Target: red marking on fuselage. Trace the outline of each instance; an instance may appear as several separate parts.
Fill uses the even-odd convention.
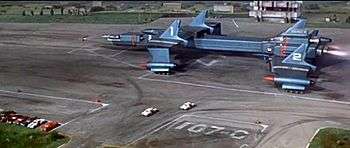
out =
[[[284,37],[282,43],[281,42],[282,46],[280,48],[280,57],[284,58],[286,56],[288,45],[288,41],[286,37]]]

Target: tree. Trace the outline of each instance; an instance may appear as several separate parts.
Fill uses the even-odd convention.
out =
[[[346,20],[346,23],[350,23],[350,16],[348,16]]]
[[[32,9],[30,12],[33,17],[34,15],[34,11]]]
[[[26,14],[25,10],[23,10],[22,15],[25,16]]]
[[[43,15],[43,9],[40,10],[40,15]]]
[[[50,9],[50,15],[54,15],[54,10],[52,9]]]
[[[65,14],[64,13],[64,9],[62,5],[61,10],[61,15]]]

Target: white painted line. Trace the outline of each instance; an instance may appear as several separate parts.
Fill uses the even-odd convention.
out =
[[[200,116],[191,114],[189,115],[183,115],[186,116],[191,116],[201,118],[205,118],[215,120],[220,120],[230,122],[240,123],[244,124],[257,125],[261,126],[263,128],[262,131],[263,132],[268,126],[269,125],[262,124],[258,124],[244,121],[234,120],[222,118],[219,118],[207,116]]]
[[[312,141],[319,131],[320,130],[325,128],[327,127],[320,127],[322,128],[318,128],[311,138],[310,138],[308,143],[307,144],[305,148],[309,148],[309,146]]]
[[[53,99],[62,100],[66,100],[78,102],[90,103],[95,104],[100,104],[102,103],[92,101],[77,99],[76,99],[61,97],[50,96],[46,95],[36,94],[31,93],[19,92],[4,90],[0,90],[0,92],[5,93],[11,94],[22,95],[32,96],[37,97],[46,98]]]
[[[350,105],[350,102],[341,101],[333,100],[328,100],[324,99],[316,98],[301,96],[297,96],[279,93],[267,92],[251,90],[242,89],[230,88],[222,87],[218,86],[208,85],[198,84],[185,82],[168,80],[157,79],[147,78],[144,75],[143,77],[139,77],[138,79],[152,81],[177,84],[192,86],[197,87],[201,87],[213,89],[223,90],[230,91],[234,91],[250,93],[257,94],[269,95],[278,96],[284,96],[293,98],[306,100],[323,102]]]
[[[143,78],[152,74],[152,72],[148,72],[138,77],[138,79],[143,79]]]
[[[119,60],[112,58],[111,57],[99,54],[94,54],[97,56],[99,56],[110,60],[115,61],[122,63],[131,67],[137,68],[141,68],[142,67],[132,64]]]
[[[263,127],[264,128],[260,131],[263,132],[268,128],[268,125],[262,124],[257,124]]]
[[[218,62],[220,61],[216,60],[213,60],[208,63],[206,63],[202,61],[199,59],[195,61],[197,62],[208,67],[209,67]]]
[[[110,57],[114,57],[123,53],[127,51],[128,50],[123,50],[119,52],[110,56]]]
[[[93,53],[88,55],[98,56],[114,61],[116,61],[123,64],[127,65],[131,67],[137,68],[141,68],[139,66],[135,65],[119,60],[112,58],[114,55],[110,56],[106,56],[106,55],[99,54],[94,51],[89,50],[85,49],[77,49],[73,50],[69,52],[66,53],[70,54],[74,51],[79,50],[83,50]],[[127,50],[123,50],[123,51],[118,54],[120,54],[125,51]]]
[[[51,132],[58,129],[63,127],[64,126],[65,126],[70,123],[78,119],[78,118],[81,116],[77,117],[59,126],[55,128],[50,131]],[[103,108],[108,106],[110,104],[101,103],[101,106],[97,108],[90,111],[89,113],[92,113],[97,111]]]
[[[50,131],[49,132],[49,133],[58,129],[74,121],[78,119],[80,117],[76,117],[78,118],[75,118],[59,126],[55,128]]]
[[[151,135],[156,132],[169,125],[170,124],[174,123],[175,122],[179,119],[183,117],[184,116],[186,115],[183,115],[169,122],[168,123],[161,126],[150,132],[149,132],[146,134],[135,140],[128,144],[126,145],[128,146],[135,143],[140,140],[141,140],[150,135]],[[163,124],[162,122],[161,124]]]
[[[139,79],[144,80],[155,81],[159,82],[172,83],[176,84],[187,85],[191,86],[200,87],[216,89],[222,90],[235,91],[245,92],[252,93],[260,94],[275,95],[281,95],[281,94],[269,92],[264,92],[251,90],[247,90],[231,88],[219,87],[220,86],[205,85],[192,83],[177,81],[166,80],[156,79],[142,77],[142,78]]]
[[[89,113],[92,113],[97,111],[108,106],[110,104],[101,103],[101,107],[96,108],[90,111]]]

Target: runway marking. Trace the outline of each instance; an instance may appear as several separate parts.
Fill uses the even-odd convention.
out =
[[[81,115],[77,117],[59,126],[55,128],[50,131],[51,132],[63,127],[64,126],[65,126],[70,123],[76,120],[81,117]],[[101,106],[90,111],[87,113],[93,113],[99,110],[108,106],[110,104],[102,103],[101,102]]]
[[[107,59],[121,63],[127,65],[131,67],[137,68],[141,68],[141,67],[130,63],[115,59],[116,58],[111,58],[117,55],[115,54],[111,56],[108,56],[101,54],[96,53],[94,50],[84,49],[75,49],[66,53],[71,54],[73,54],[74,51],[83,50],[90,52],[92,54],[88,54],[90,55],[102,57],[106,59]],[[124,50],[116,54],[118,55],[122,54],[124,52],[128,50]]]
[[[95,104],[101,104],[103,106],[109,105],[108,104],[91,101],[85,100],[76,99],[61,97],[52,96],[37,94],[23,92],[19,92],[4,90],[0,90],[0,92],[5,93],[20,95],[24,95],[37,97],[46,98],[52,99],[63,100],[68,100],[70,101],[81,102]]]
[[[96,102],[85,100],[75,99],[62,97],[58,97],[45,95],[29,93],[21,92],[17,92],[5,90],[0,90],[0,92],[4,93],[20,95],[24,95],[37,97],[53,99],[60,100],[67,100],[77,102],[81,102],[85,103],[96,104],[101,105],[101,106],[90,111],[87,113],[92,113],[97,111],[108,106],[110,104],[104,103]],[[63,127],[64,126],[76,120],[82,116],[79,116],[61,125],[50,131],[50,132]]]
[[[221,118],[212,117],[208,116],[202,116],[190,114],[187,114],[183,115],[179,116],[181,117],[176,118],[173,120],[151,131],[140,137],[128,144],[126,145],[129,146],[157,132],[169,125],[172,124],[172,125],[167,128],[168,129],[174,126],[175,124],[174,125],[173,123],[177,121],[182,118],[187,117],[193,117],[204,118],[216,120],[220,120],[224,121],[240,123],[244,124],[257,125],[263,127],[262,132],[269,126],[267,125],[261,124],[257,124],[249,122],[234,120],[227,119]],[[164,123],[164,122],[154,126],[155,127],[156,127]]]
[[[286,94],[279,93],[269,92],[260,91],[243,89],[231,88],[216,86],[210,85],[206,85],[193,83],[177,81],[169,80],[156,79],[150,78],[146,78],[149,74],[147,75],[143,75],[139,77],[138,78],[138,79],[143,80],[159,82],[170,83],[184,85],[207,88],[220,90],[231,91],[243,92],[247,93],[260,94],[267,95],[280,96],[284,96],[293,98],[306,100],[323,102],[350,105],[350,102],[341,101],[333,100],[328,100],[324,99],[316,98],[301,96],[297,96]]]
[[[305,148],[309,148],[309,146],[312,141],[317,134],[321,129],[328,128],[326,127],[320,127],[322,128],[318,128],[311,138],[310,138],[308,143],[307,144]]]
[[[175,122],[179,119],[187,115],[183,115],[179,117],[161,126],[150,132],[149,132],[137,139],[126,145],[128,146],[135,143],[140,140],[143,139],[148,136],[151,135],[167,126],[170,124],[174,123]],[[160,125],[163,124],[162,122]]]
[[[218,62],[220,61],[216,60],[213,60],[208,63],[206,63],[202,61],[199,59],[195,61],[201,64],[209,67]]]
[[[201,118],[205,118],[215,120],[220,120],[229,122],[233,122],[245,124],[256,125],[262,126],[260,127],[264,128],[260,131],[262,132],[266,130],[267,127],[268,129],[268,125],[262,124],[258,124],[250,122],[235,120],[228,119],[222,118],[213,117],[207,116],[200,116],[191,114],[189,115],[184,115],[187,116],[191,116]]]
[[[120,55],[128,50],[123,50],[119,52],[110,56],[110,57],[114,57],[115,56]]]

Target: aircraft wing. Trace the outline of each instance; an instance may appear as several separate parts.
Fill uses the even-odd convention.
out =
[[[307,49],[309,48],[309,44],[302,44],[290,54],[288,56],[284,57],[277,55],[272,56],[271,66],[271,70],[275,75],[273,76],[265,77],[266,80],[270,80],[275,82],[276,84],[281,85],[281,88],[287,90],[297,90],[301,92],[303,91],[313,83],[312,81],[307,78],[308,73],[312,70],[313,72],[316,68],[317,67],[305,61],[307,53]]]

